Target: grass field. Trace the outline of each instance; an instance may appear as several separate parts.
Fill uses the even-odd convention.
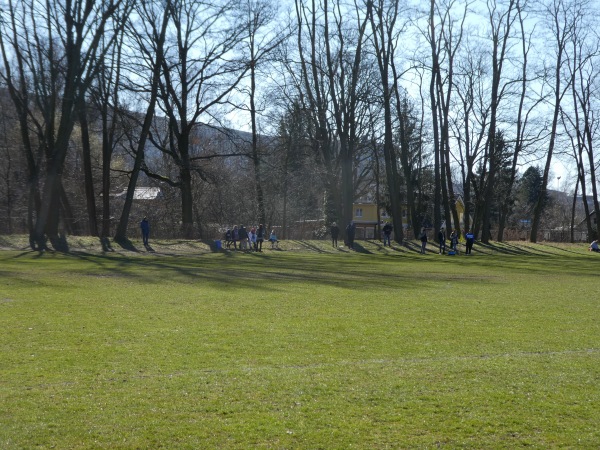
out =
[[[77,249],[68,254],[0,250],[0,449],[42,448],[337,449],[434,448],[600,448],[600,303],[598,295],[599,256],[585,251],[585,246],[512,244],[476,247],[475,256],[419,255],[411,249],[384,249],[376,243],[361,241],[357,252],[331,249],[326,242],[283,242],[283,250],[251,254],[212,252],[205,243],[153,242],[153,252],[120,251],[103,253],[87,242],[74,242]]]

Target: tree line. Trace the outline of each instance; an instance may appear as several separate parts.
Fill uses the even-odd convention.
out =
[[[594,27],[597,12],[592,1],[558,0],[413,1],[407,0],[295,0],[288,5],[265,0],[100,0],[1,0],[0,5],[0,134],[2,183],[0,193],[4,232],[27,231],[32,248],[59,247],[66,232],[126,240],[136,225],[136,186],[159,186],[163,196],[146,208],[164,223],[165,232],[173,236],[207,237],[209,228],[243,222],[287,226],[302,219],[319,219],[325,229],[333,222],[345,224],[352,220],[354,201],[368,193],[387,211],[394,224],[396,241],[414,237],[426,222],[437,232],[444,225],[462,232],[471,229],[485,242],[504,239],[505,231],[524,218],[530,220],[529,239],[536,243],[541,227],[550,223],[547,216],[553,164],[559,159],[575,167],[575,176],[563,182],[572,197],[571,231],[575,222],[578,198],[582,201],[588,235],[600,235],[600,225],[589,218],[599,209],[597,192],[598,84],[600,39]],[[459,197],[466,207],[461,221],[456,204]]]

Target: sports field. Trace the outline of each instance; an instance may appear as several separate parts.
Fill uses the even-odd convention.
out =
[[[207,246],[164,242],[154,244],[153,252],[115,251],[106,253],[83,247],[66,254],[0,250],[0,449],[46,448],[335,449],[435,448],[600,448],[600,338],[599,255],[586,252],[586,246],[506,244],[476,248],[473,256],[420,255],[412,249],[383,249],[378,243],[360,242],[355,252],[331,249],[327,242],[293,242],[282,243],[282,250],[258,253],[211,252]]]

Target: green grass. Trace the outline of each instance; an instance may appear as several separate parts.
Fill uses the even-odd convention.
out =
[[[0,448],[236,448],[319,449],[378,448],[600,448],[600,306],[597,286],[598,256],[585,251],[585,246],[509,244],[478,248],[474,257],[422,256],[411,250],[385,250],[376,243],[362,242],[358,253],[332,250],[326,242],[283,242],[283,250],[255,254],[211,253],[207,245],[156,241],[154,255],[119,250],[103,254],[87,242],[71,254],[0,251]]]

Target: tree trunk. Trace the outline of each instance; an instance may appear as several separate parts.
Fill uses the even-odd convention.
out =
[[[495,129],[492,128],[492,123],[495,127],[495,121],[493,117],[490,126],[490,135],[486,146],[488,146],[489,162],[487,178],[484,187],[482,214],[482,224],[481,239],[485,244],[489,243],[491,236],[491,206],[493,203],[495,179],[496,171],[498,163],[496,154]]]
[[[168,8],[165,8],[161,28],[156,44],[156,51],[153,69],[152,82],[150,90],[150,97],[145,115],[136,150],[134,164],[129,181],[125,200],[118,226],[115,235],[115,240],[123,242],[127,240],[127,229],[136,185],[139,174],[144,158],[144,151],[149,132],[153,121],[158,92],[159,81],[163,55],[163,50],[166,32],[169,16]]]
[[[154,107],[153,102],[149,102],[152,106],[152,110],[150,113],[150,106],[148,109],[146,119],[143,126],[136,152],[133,167],[131,172],[123,206],[119,222],[116,229],[115,236],[115,240],[119,242],[123,242],[127,241],[127,231],[131,210],[133,203],[135,189],[144,158],[144,148],[147,135],[149,131],[150,124],[145,125],[152,120]]]
[[[434,194],[434,208],[433,219],[434,233],[436,237],[440,229],[441,213],[441,201],[440,156],[440,144],[438,100],[436,89],[439,72],[439,60],[437,50],[436,34],[434,16],[435,18],[435,0],[430,0],[429,28],[429,35],[432,59],[432,69],[429,90],[431,107],[434,147],[434,177],[435,181]]]
[[[88,219],[88,229],[91,236],[98,236],[96,204],[91,159],[91,151],[89,131],[89,126],[87,118],[86,103],[82,96],[79,106],[79,119],[81,131],[82,146],[84,173],[86,200]]]
[[[102,148],[102,191],[103,195],[102,202],[103,213],[102,218],[102,237],[107,239],[110,235],[111,221],[110,198],[111,176],[112,146],[108,139],[103,139]],[[113,123],[116,119],[113,114]],[[106,124],[102,126],[105,128]]]
[[[252,137],[252,160],[254,168],[254,175],[256,199],[258,214],[258,222],[265,225],[266,217],[261,176],[261,163],[258,150],[258,132],[256,118],[255,96],[256,92],[256,84],[255,75],[256,67],[254,43],[254,36],[252,33],[251,38],[251,50],[252,60],[250,64],[250,79],[251,83],[250,92],[250,106]]]
[[[577,205],[577,197],[579,185],[579,178],[577,177],[576,185],[575,190],[573,196],[572,207],[571,211],[570,234],[570,242],[573,243],[575,242],[574,234],[575,226],[576,207]]]
[[[45,248],[46,234],[51,241],[58,241],[59,216],[59,212],[61,185],[61,177],[64,164],[74,123],[72,115],[75,109],[75,93],[71,93],[72,97],[63,100],[61,123],[58,128],[56,141],[49,151],[53,156],[49,162],[49,166],[45,177],[44,190],[40,212],[35,225],[35,240],[39,248]]]
[[[180,168],[180,186],[181,196],[182,218],[182,231],[184,238],[191,239],[194,237],[193,214],[192,176],[189,167],[189,158],[186,158],[187,155],[182,155],[182,165]],[[179,152],[182,152],[181,147]]]

